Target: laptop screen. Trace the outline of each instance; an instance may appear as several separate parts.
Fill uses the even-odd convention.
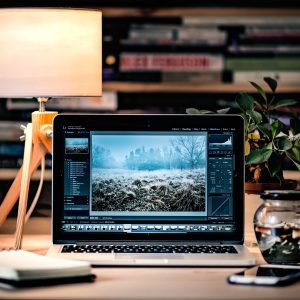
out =
[[[237,224],[236,219],[234,179],[236,175],[236,153],[239,147],[236,127],[222,127],[200,124],[199,126],[162,128],[158,126],[148,126],[146,131],[138,127],[134,130],[130,127],[117,130],[89,125],[71,123],[63,126],[60,136],[61,144],[59,152],[62,159],[61,170],[63,181],[62,201],[59,224],[63,233],[102,234],[125,234],[130,239],[138,235],[144,235],[204,233],[235,233]]]

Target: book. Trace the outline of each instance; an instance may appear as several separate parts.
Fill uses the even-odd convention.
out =
[[[161,75],[161,82],[173,82],[194,83],[202,83],[200,84],[209,83],[221,83],[222,81],[222,72],[200,72],[202,73],[196,72],[162,72]]]
[[[225,69],[235,71],[277,71],[281,70],[292,71],[296,71],[300,70],[300,57],[269,57],[271,58],[263,57],[229,57],[225,59]]]
[[[208,38],[210,39],[205,38],[197,37],[199,38],[183,39],[152,39],[148,38],[130,39],[120,39],[120,45],[124,47],[130,48],[137,48],[137,46],[150,47],[156,46],[157,47],[172,47],[176,49],[184,48],[187,50],[190,48],[198,48],[199,52],[203,52],[203,49],[225,49],[225,43],[218,38]],[[175,49],[170,49],[173,50]]]
[[[169,54],[157,53],[127,53],[125,52],[120,54],[120,64],[119,68],[120,72],[125,71],[125,72],[132,71],[157,71],[180,72],[188,72],[195,71],[193,72],[210,71],[223,71],[223,56],[218,54],[214,55],[210,54],[184,53]]]
[[[300,71],[247,71],[235,71],[237,72],[233,72],[233,82],[236,83],[246,83],[250,81],[258,82],[263,80],[264,77],[271,77],[275,79],[281,84],[299,84],[300,82]]]
[[[298,24],[298,27],[285,27],[281,28],[275,27],[250,27],[246,28],[245,33],[241,36],[247,38],[251,38],[255,40],[261,40],[265,41],[272,40],[278,41],[280,43],[283,39],[294,40],[300,41],[300,29]]]
[[[205,26],[199,27],[191,26],[173,25],[173,26],[161,24],[146,24],[140,25],[132,25],[128,33],[128,39],[124,42],[128,44],[138,43],[142,42],[144,45],[147,40],[148,43],[165,44],[184,44],[191,45],[189,44],[208,45],[212,45],[218,46],[225,45],[227,37],[227,33],[216,28],[209,27]]]
[[[20,127],[22,123],[21,121],[0,121],[0,141],[19,141],[19,139],[22,134]],[[0,144],[0,156],[1,154],[1,142]]]
[[[231,25],[235,26],[240,25],[244,26],[245,25],[259,25],[264,26],[268,25],[285,26],[289,25],[294,26],[300,24],[300,18],[297,16],[279,16],[275,18],[272,16],[185,16],[182,20],[182,24],[188,26],[205,25],[209,24],[210,26],[217,25]]]
[[[241,44],[239,45],[232,45],[228,46],[228,52],[234,54],[250,54],[254,55],[267,54],[273,55],[271,54],[300,54],[300,45],[281,45],[275,44],[271,45],[265,44],[256,44],[252,45],[244,44],[246,45]]]
[[[0,282],[11,283],[39,281],[68,278],[75,278],[92,276],[90,264],[87,262],[53,258],[46,257],[41,255],[22,250],[5,250],[0,252]]]

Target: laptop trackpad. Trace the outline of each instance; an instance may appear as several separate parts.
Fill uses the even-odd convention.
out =
[[[154,262],[161,260],[161,263],[164,263],[168,261],[169,260],[180,259],[184,259],[184,255],[182,254],[159,254],[155,253],[147,254],[137,254],[121,253],[117,253],[119,254],[115,254],[115,258],[118,259],[133,259],[136,261],[142,260],[149,261],[149,263],[156,261]]]

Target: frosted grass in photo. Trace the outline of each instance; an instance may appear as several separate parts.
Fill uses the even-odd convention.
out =
[[[92,211],[123,212],[205,212],[205,177],[206,155],[206,135],[198,134],[187,135],[92,135],[92,176],[92,202],[91,207]]]

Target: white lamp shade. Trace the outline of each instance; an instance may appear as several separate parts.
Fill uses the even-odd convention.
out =
[[[58,97],[81,96],[102,96],[102,15],[100,11],[80,9],[28,8],[14,9],[0,9],[0,97]]]

